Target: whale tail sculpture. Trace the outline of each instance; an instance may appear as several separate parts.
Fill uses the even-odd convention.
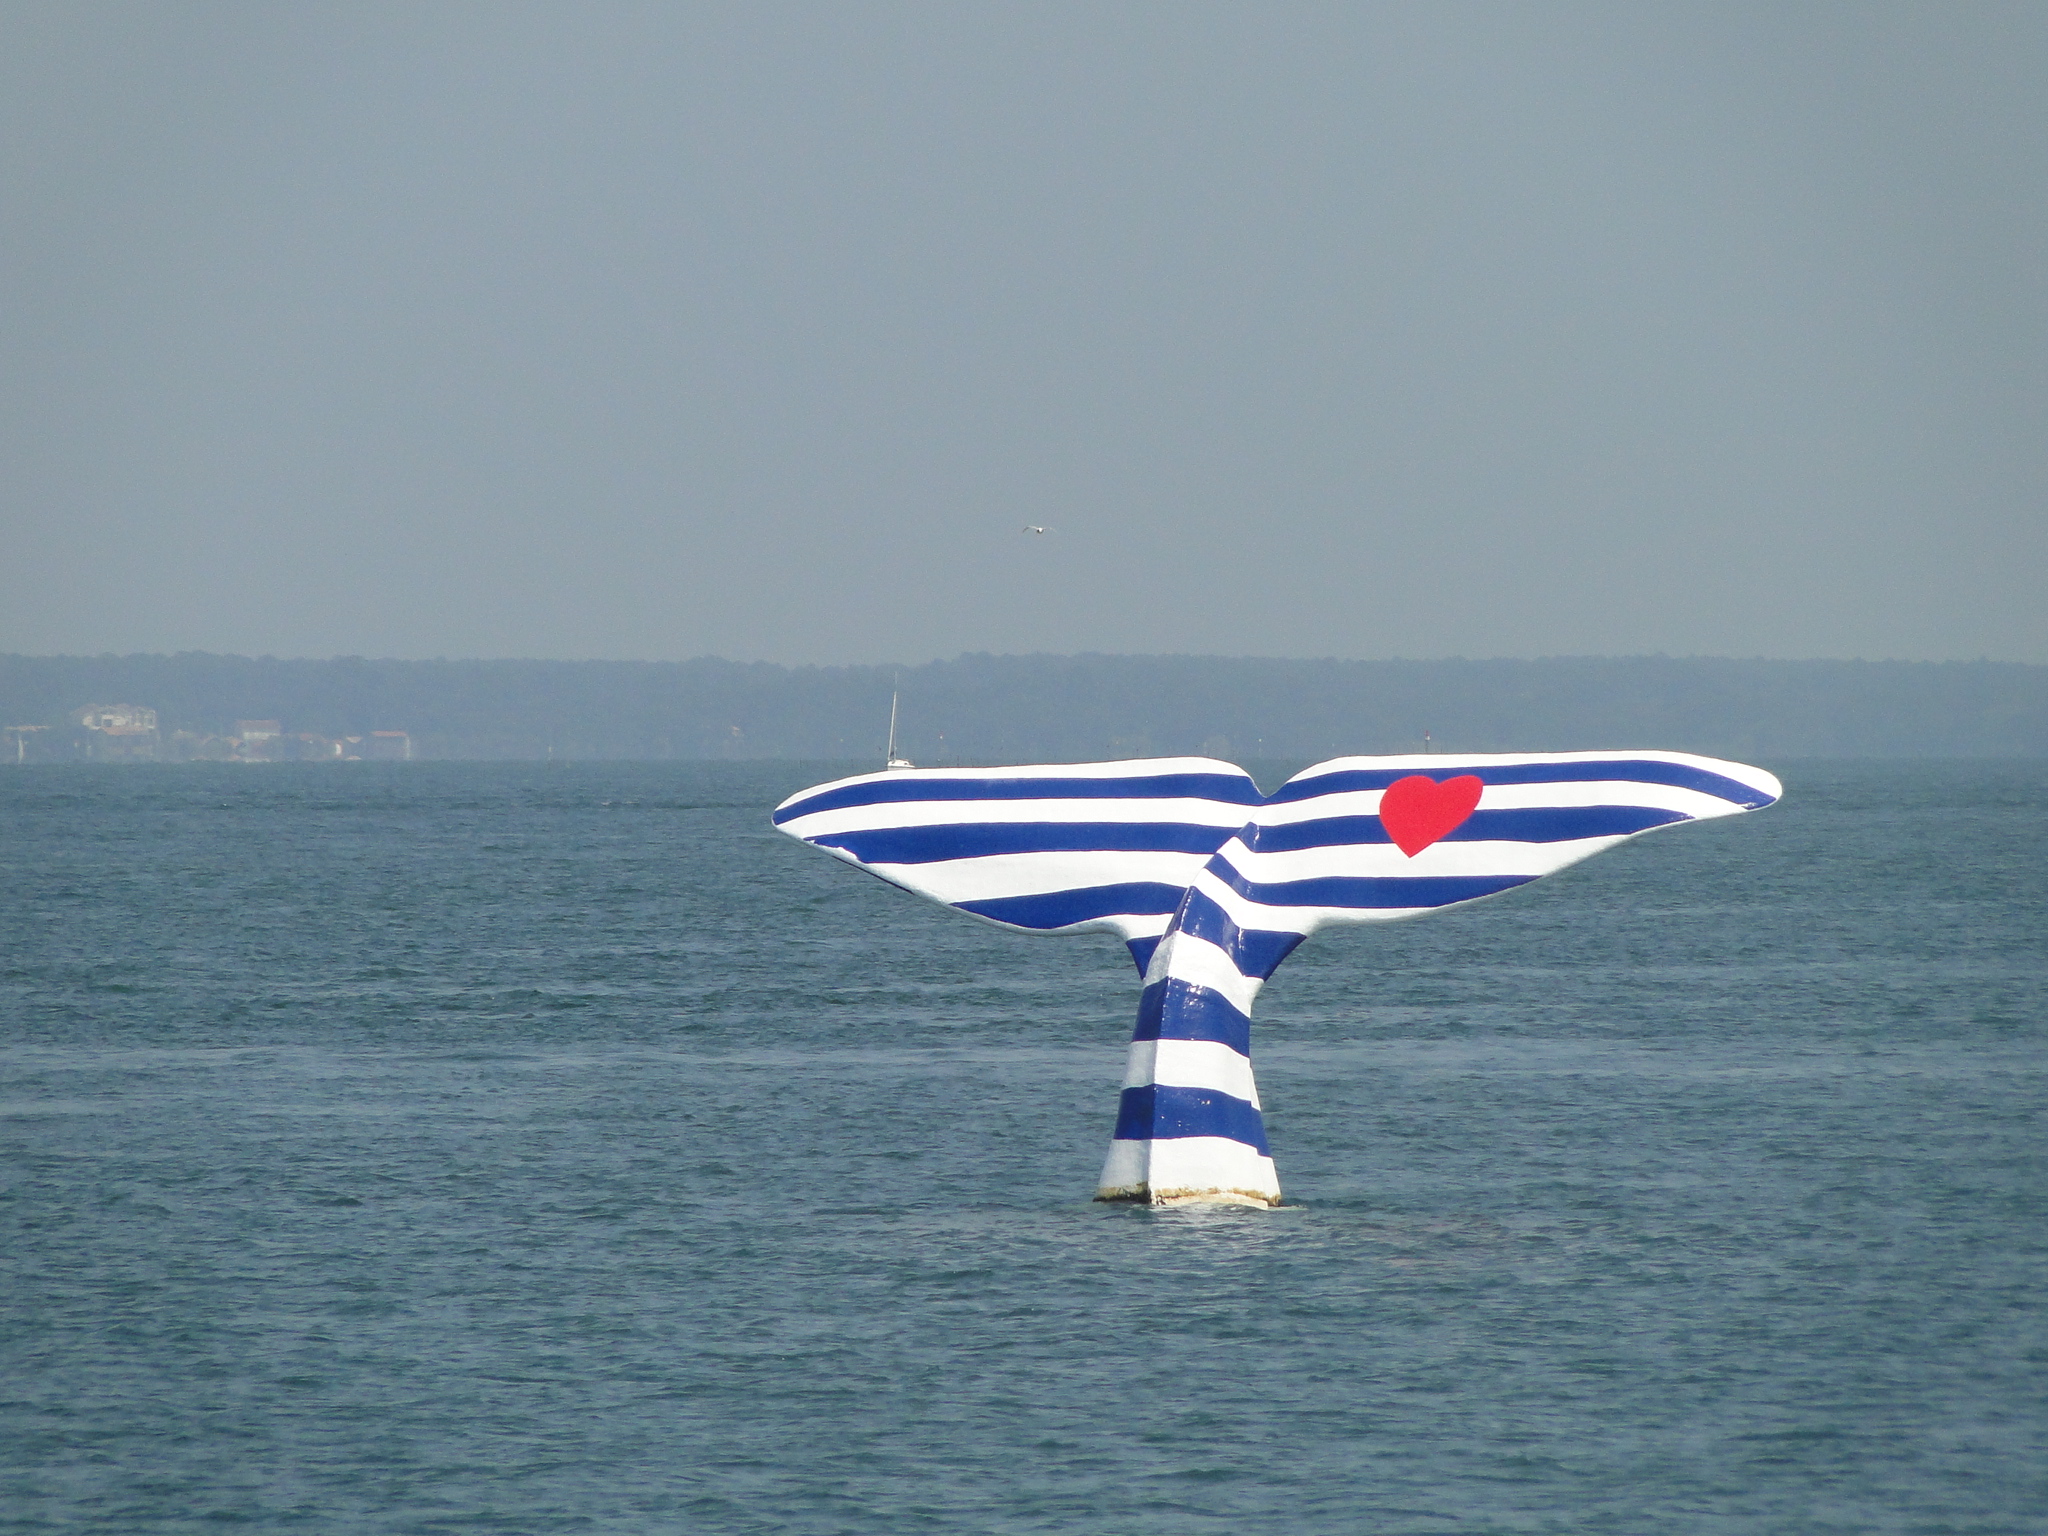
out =
[[[1308,767],[1267,798],[1238,766],[1206,758],[874,773],[828,783],[792,796],[773,812],[778,828],[898,886],[999,925],[1032,933],[1114,932],[1125,941],[1144,980],[1116,1127],[1096,1198],[1166,1204],[1199,1201],[1271,1206],[1281,1200],[1250,1061],[1250,1017],[1257,990],[1301,940],[1324,926],[1404,919],[1500,894],[1568,866],[1648,829],[1762,808],[1781,797],[1780,782],[1762,769],[1685,754],[1640,752],[1339,758]]]

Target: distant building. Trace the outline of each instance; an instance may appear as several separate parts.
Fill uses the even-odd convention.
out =
[[[70,719],[82,733],[83,756],[92,761],[155,761],[159,754],[160,740],[156,710],[152,708],[127,704],[92,704],[73,711]]]
[[[86,729],[105,732],[156,731],[158,727],[157,713],[153,708],[123,704],[87,705],[73,712],[71,718],[74,724]]]
[[[232,734],[215,734],[205,729],[183,728],[161,735],[155,708],[121,703],[87,705],[71,712],[68,725],[53,728],[39,723],[0,727],[0,764],[135,761],[196,762],[328,762],[365,760],[406,761],[414,757],[410,734],[401,730],[376,731],[360,736],[331,737],[312,731],[286,732],[278,719],[237,720]]]
[[[6,727],[0,730],[0,745],[4,745],[4,751],[0,751],[0,760],[14,764],[45,760],[50,754],[47,736],[48,726],[31,724]]]
[[[344,755],[342,743],[315,733],[297,732],[286,739],[290,750],[288,755],[299,761],[332,761],[341,759]]]
[[[238,720],[235,724],[236,747],[234,757],[241,761],[277,761],[285,756],[283,732],[279,720]]]

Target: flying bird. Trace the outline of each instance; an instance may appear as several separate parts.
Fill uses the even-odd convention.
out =
[[[1038,525],[1024,525],[1022,531],[1028,534],[1033,534],[1042,535],[1047,534],[1049,530],[1046,526]]]

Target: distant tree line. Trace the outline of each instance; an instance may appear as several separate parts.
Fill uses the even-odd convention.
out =
[[[1653,746],[1748,758],[2048,756],[2048,666],[1986,662],[1933,663],[1641,657],[1515,660],[1357,661],[1161,656],[968,656],[915,666],[790,667],[704,658],[683,662],[300,660],[185,653],[89,657],[0,656],[0,725],[62,724],[82,705],[125,703],[156,709],[164,731],[227,732],[238,719],[281,720],[284,730],[339,738],[383,730],[410,731],[415,757],[486,759],[881,758],[892,688],[901,688],[899,751],[924,765],[1200,753],[1246,760],[1421,750],[1426,732],[1437,751],[1552,750]]]

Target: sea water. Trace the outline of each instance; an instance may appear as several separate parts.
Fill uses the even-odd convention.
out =
[[[2048,1529],[2048,1054],[2048,763],[1779,764],[1788,797],[1768,812],[1655,833],[1527,890],[1425,921],[1319,935],[1260,996],[1254,1050],[1288,1207],[1272,1213],[1094,1205],[1138,979],[1113,939],[1017,936],[925,904],[774,833],[767,809],[839,764],[419,764],[0,768],[0,1531],[893,1533],[2039,1532]]]

